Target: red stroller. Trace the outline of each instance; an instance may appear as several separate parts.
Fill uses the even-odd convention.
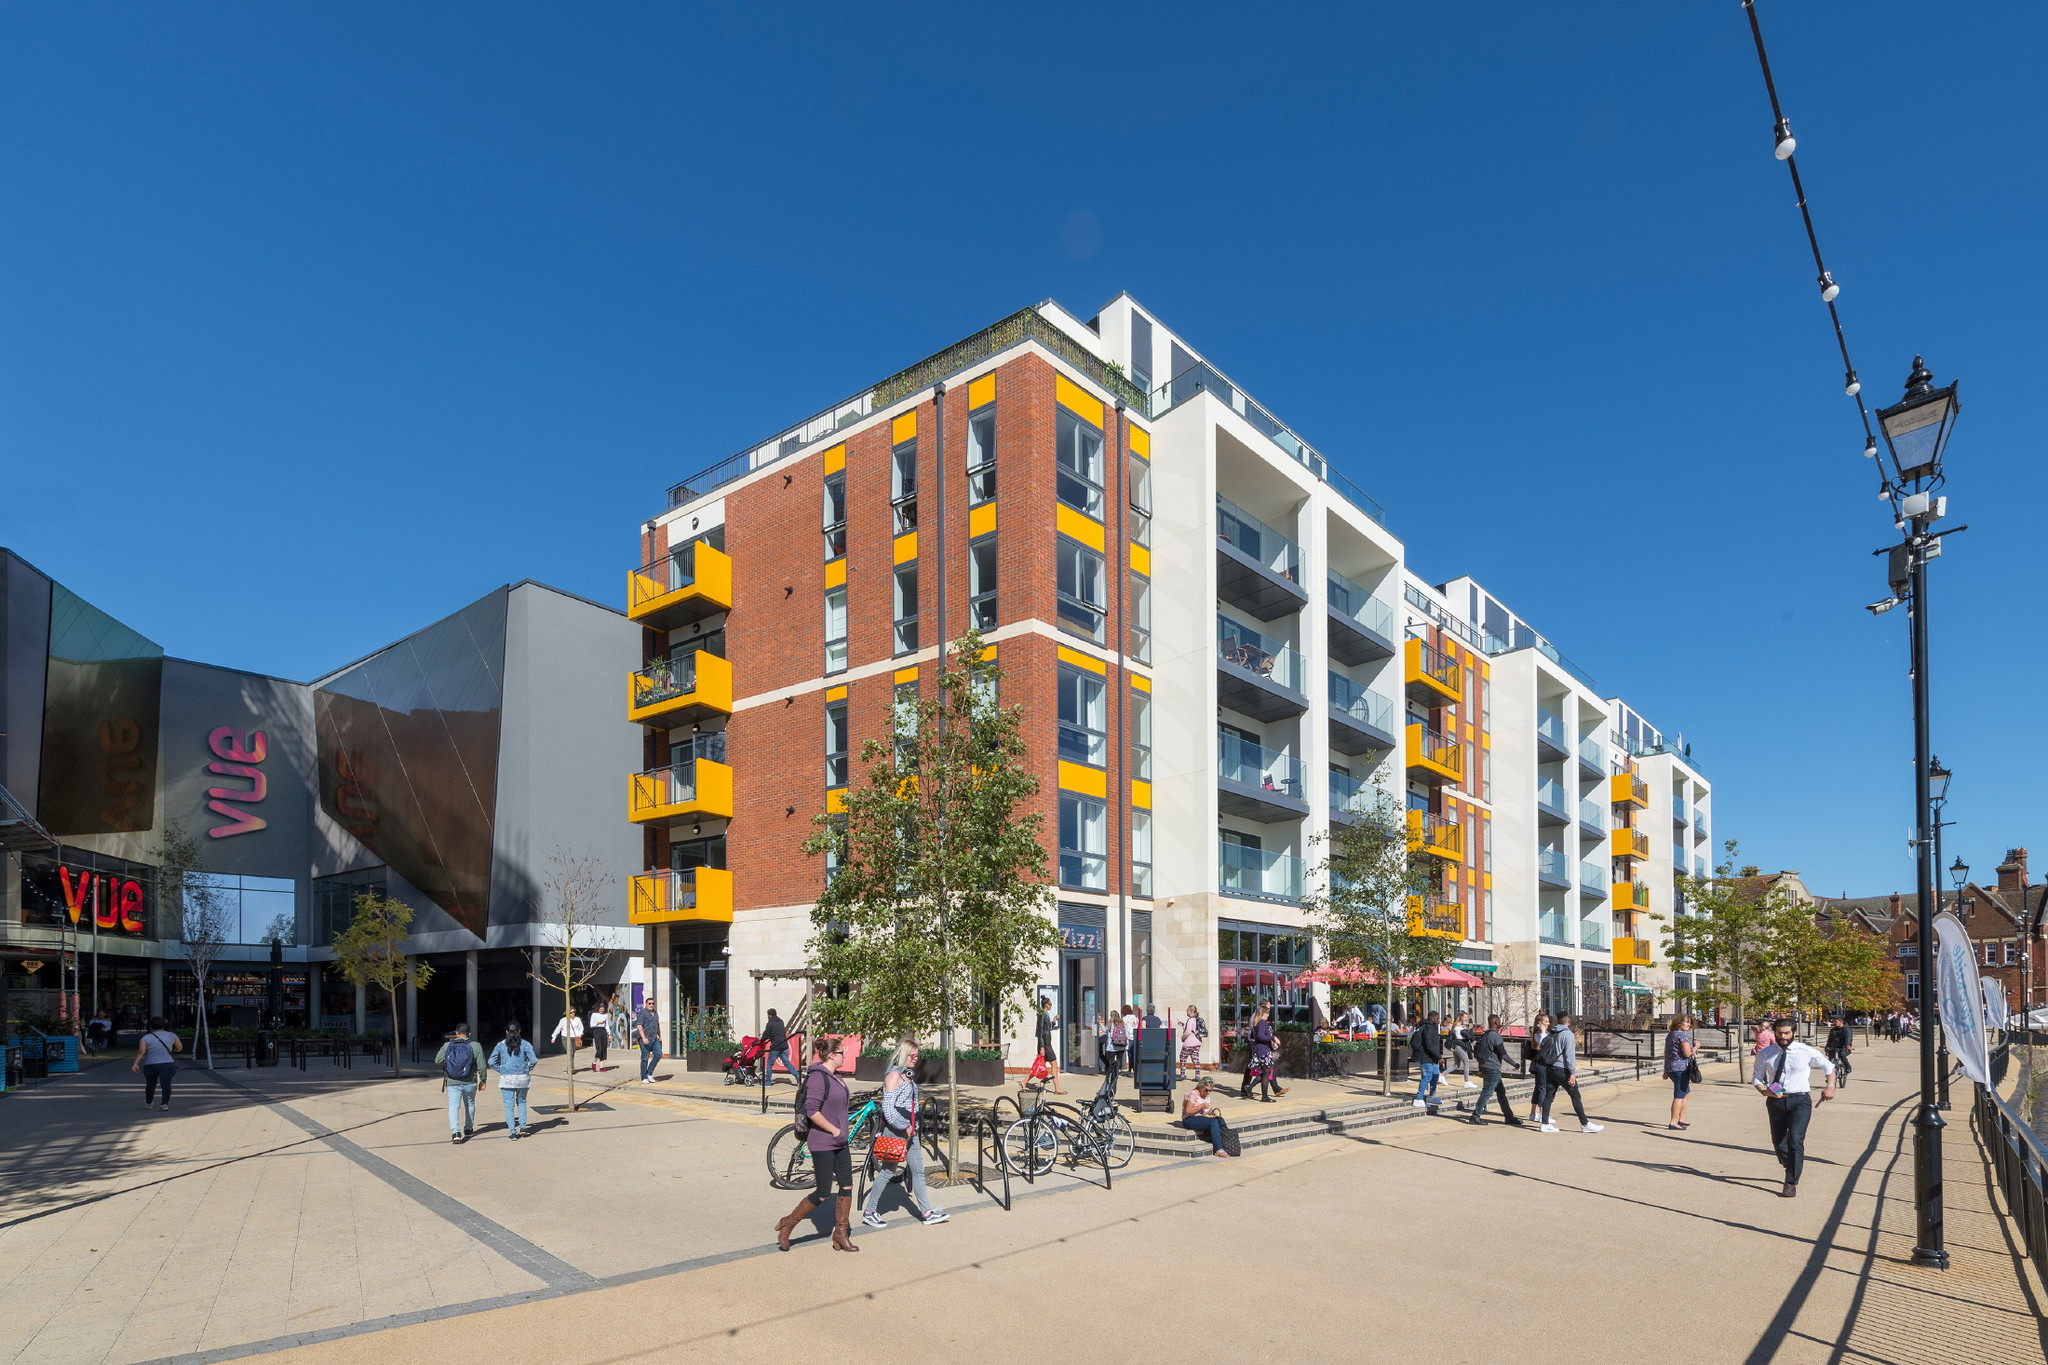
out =
[[[749,1036],[741,1038],[739,1050],[723,1060],[725,1083],[732,1085],[758,1086],[761,1082],[761,1067],[767,1051],[765,1038]]]

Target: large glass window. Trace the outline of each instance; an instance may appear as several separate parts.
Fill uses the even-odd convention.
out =
[[[1103,515],[1103,435],[1101,430],[1064,408],[1058,408],[1056,424],[1057,461],[1056,494],[1060,501],[1099,520]]]
[[[970,505],[977,505],[996,497],[996,416],[994,404],[987,404],[971,413],[968,420],[967,467]]]
[[[849,779],[849,739],[848,702],[843,699],[827,703],[825,710],[825,785],[829,788],[845,787]]]
[[[844,671],[848,665],[847,620],[847,588],[843,585],[826,590],[824,600],[825,672],[829,674]]]
[[[892,485],[891,494],[895,533],[899,534],[915,529],[918,523],[917,502],[917,447],[914,439],[894,447],[892,453]]]
[[[919,586],[917,562],[913,561],[897,566],[894,572],[894,652],[899,655],[914,652],[918,649]]]
[[[1058,713],[1058,751],[1060,759],[1101,768],[1106,766],[1106,681],[1103,675],[1062,663],[1058,669],[1057,691]]]
[[[1133,659],[1144,664],[1151,664],[1150,579],[1134,572],[1130,577],[1129,608],[1127,616],[1128,652]]]
[[[365,894],[385,894],[387,886],[386,869],[381,866],[312,879],[312,946],[325,947],[354,919],[356,897]]]
[[[1134,808],[1131,815],[1131,829],[1132,895],[1149,898],[1153,896],[1151,811]]]
[[[1129,500],[1131,517],[1130,539],[1137,544],[1149,547],[1152,505],[1150,476],[1151,468],[1149,460],[1134,453],[1128,459]]]
[[[1152,959],[1153,937],[1150,912],[1137,912],[1132,915],[1131,949],[1131,977],[1134,1002],[1143,1010],[1154,1005]]]
[[[825,559],[829,560],[844,555],[846,548],[846,500],[845,475],[843,470],[825,477],[823,487],[823,531],[825,550]]]
[[[1058,820],[1059,828],[1058,869],[1060,885],[1079,889],[1102,891],[1107,889],[1106,866],[1106,804],[1102,801],[1062,790],[1059,794]]]
[[[1133,780],[1152,781],[1152,731],[1150,719],[1151,693],[1133,689],[1130,694],[1130,758]]]
[[[1056,575],[1057,617],[1062,627],[1098,642],[1103,642],[1106,613],[1105,562],[1102,555],[1068,538],[1059,537],[1056,544]]]
[[[1260,1003],[1273,1004],[1275,1023],[1312,1023],[1313,1001],[1309,990],[1294,986],[1294,977],[1314,960],[1313,937],[1304,929],[1226,921],[1220,925],[1218,942],[1220,1023],[1223,1033],[1234,1034],[1249,1026]]]
[[[726,840],[724,835],[678,840],[671,844],[671,868],[679,872],[701,867],[721,869],[726,868]]]
[[[1544,957],[1539,961],[1539,982],[1540,1008],[1554,1019],[1561,1013],[1576,1013],[1576,985],[1573,961]]]
[[[969,541],[969,556],[970,624],[976,629],[989,630],[997,624],[998,616],[997,596],[998,570],[996,542],[994,533]]]

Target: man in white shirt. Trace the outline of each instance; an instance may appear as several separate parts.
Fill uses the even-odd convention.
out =
[[[1817,1067],[1827,1076],[1821,1102],[1834,1098],[1836,1091],[1835,1067],[1823,1053],[1805,1043],[1795,1041],[1793,1021],[1780,1019],[1774,1026],[1774,1042],[1757,1053],[1751,1084],[1765,1097],[1773,1147],[1787,1176],[1780,1197],[1795,1198],[1804,1160],[1803,1141],[1813,1110],[1810,1070]]]

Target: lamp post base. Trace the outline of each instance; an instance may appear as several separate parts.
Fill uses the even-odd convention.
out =
[[[1933,1103],[1923,1099],[1914,1119],[1914,1165],[1917,1236],[1912,1258],[1914,1264],[1937,1269],[1949,1269],[1950,1257],[1945,1248],[1943,1201],[1943,1131],[1947,1124]]]

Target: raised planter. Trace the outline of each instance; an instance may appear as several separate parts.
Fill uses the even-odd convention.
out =
[[[729,1053],[724,1050],[705,1050],[691,1049],[684,1053],[686,1070],[695,1071],[721,1071]]]
[[[1001,1058],[963,1058],[955,1061],[955,1073],[959,1085],[980,1087],[1001,1086],[1004,1082],[1004,1067]],[[919,1059],[914,1078],[921,1087],[943,1086],[946,1081],[946,1059],[942,1056],[926,1056]]]
[[[882,1080],[886,1074],[889,1059],[886,1055],[868,1056],[857,1057],[854,1072],[854,1076],[857,1081],[873,1082]]]

